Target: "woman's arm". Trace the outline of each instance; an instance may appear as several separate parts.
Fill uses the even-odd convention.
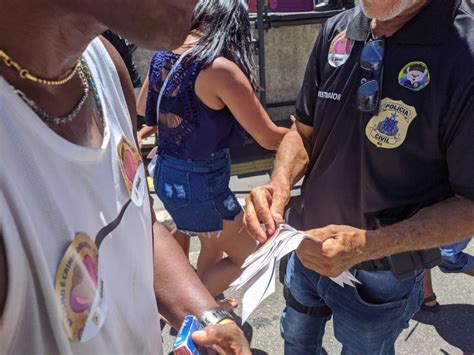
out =
[[[142,127],[137,133],[137,138],[139,147],[141,148],[142,146],[143,139],[144,139],[150,136],[155,133],[156,133],[157,127],[155,126],[149,126],[145,124]]]
[[[196,94],[205,104],[214,109],[220,109],[227,106],[237,120],[243,127],[262,147],[272,150],[276,150],[284,136],[289,130],[274,124],[258,100],[248,79],[237,65],[231,61],[221,57],[214,61],[210,67],[202,71],[199,75],[196,82]]]
[[[138,95],[136,108],[137,114],[144,117],[146,112],[146,105],[148,93],[149,83],[149,73],[147,73],[143,84]]]
[[[141,116],[145,116],[146,112],[146,106],[148,93],[149,81],[149,75],[147,73],[146,78],[140,91],[138,95],[137,102],[137,114]],[[157,126],[149,126],[145,124],[141,127],[139,129],[137,133],[137,138],[140,149],[142,144],[143,139],[147,138],[156,132]]]

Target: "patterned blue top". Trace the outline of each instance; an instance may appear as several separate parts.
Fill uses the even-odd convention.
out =
[[[245,131],[233,116],[227,107],[221,110],[215,110],[208,107],[195,95],[195,81],[202,67],[194,61],[186,59],[181,62],[168,82],[163,95],[160,107],[160,117],[157,121],[157,101],[162,85],[173,65],[181,56],[167,51],[160,51],[155,54],[150,64],[149,79],[149,88],[145,116],[147,125],[156,127],[158,122],[158,151],[160,155],[166,154],[183,159],[204,159],[212,153],[225,148],[243,147],[245,136]]]

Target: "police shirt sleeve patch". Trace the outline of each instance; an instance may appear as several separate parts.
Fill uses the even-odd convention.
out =
[[[414,61],[405,65],[400,72],[398,78],[399,84],[404,87],[411,90],[415,91],[419,91],[429,85],[430,81],[430,75],[428,67],[424,62],[418,61]]]
[[[328,57],[328,63],[333,67],[337,67],[341,66],[346,62],[350,55],[354,42],[346,37],[346,29],[337,35],[332,41],[329,48]]]
[[[368,122],[365,132],[369,141],[378,147],[388,149],[393,149],[402,145],[405,140],[409,127],[417,115],[416,110],[414,107],[407,105],[401,101],[396,101],[385,97],[381,102],[379,113]]]

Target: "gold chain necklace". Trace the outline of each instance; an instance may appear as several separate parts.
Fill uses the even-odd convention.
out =
[[[97,125],[102,131],[104,127],[104,117],[102,105],[97,88],[97,86],[94,80],[90,69],[84,57],[80,57],[80,66],[78,72],[78,74],[82,82],[84,93],[80,100],[72,112],[65,116],[61,117],[55,116],[47,112],[39,106],[25,94],[21,91],[12,86],[12,88],[23,101],[44,121],[50,124],[56,125],[69,124],[74,120],[82,108],[91,91],[93,95],[98,113],[98,117],[95,116]]]
[[[26,79],[37,83],[52,86],[57,86],[62,85],[70,81],[74,77],[78,70],[81,64],[79,59],[75,66],[71,71],[65,78],[58,80],[51,80],[40,78],[30,73],[28,69],[23,68],[2,50],[0,48],[0,59],[2,59],[4,64],[8,67],[13,68],[18,71],[19,75],[22,79]]]

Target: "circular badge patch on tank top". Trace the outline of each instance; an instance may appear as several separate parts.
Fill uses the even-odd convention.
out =
[[[104,285],[100,271],[98,259],[98,250],[94,241],[86,233],[78,233],[67,249],[61,261],[56,273],[55,286],[56,297],[62,319],[62,324],[69,339],[74,342],[87,342],[98,334],[104,323],[106,316],[108,307]]]
[[[135,205],[142,206],[146,193],[146,182],[143,162],[140,155],[135,147],[124,137],[123,137],[117,148],[119,160],[119,164],[123,179],[128,192]]]
[[[343,65],[348,59],[351,53],[354,43],[354,42],[346,37],[346,29],[337,35],[331,42],[329,49],[328,56],[328,63],[333,67],[338,67]]]

